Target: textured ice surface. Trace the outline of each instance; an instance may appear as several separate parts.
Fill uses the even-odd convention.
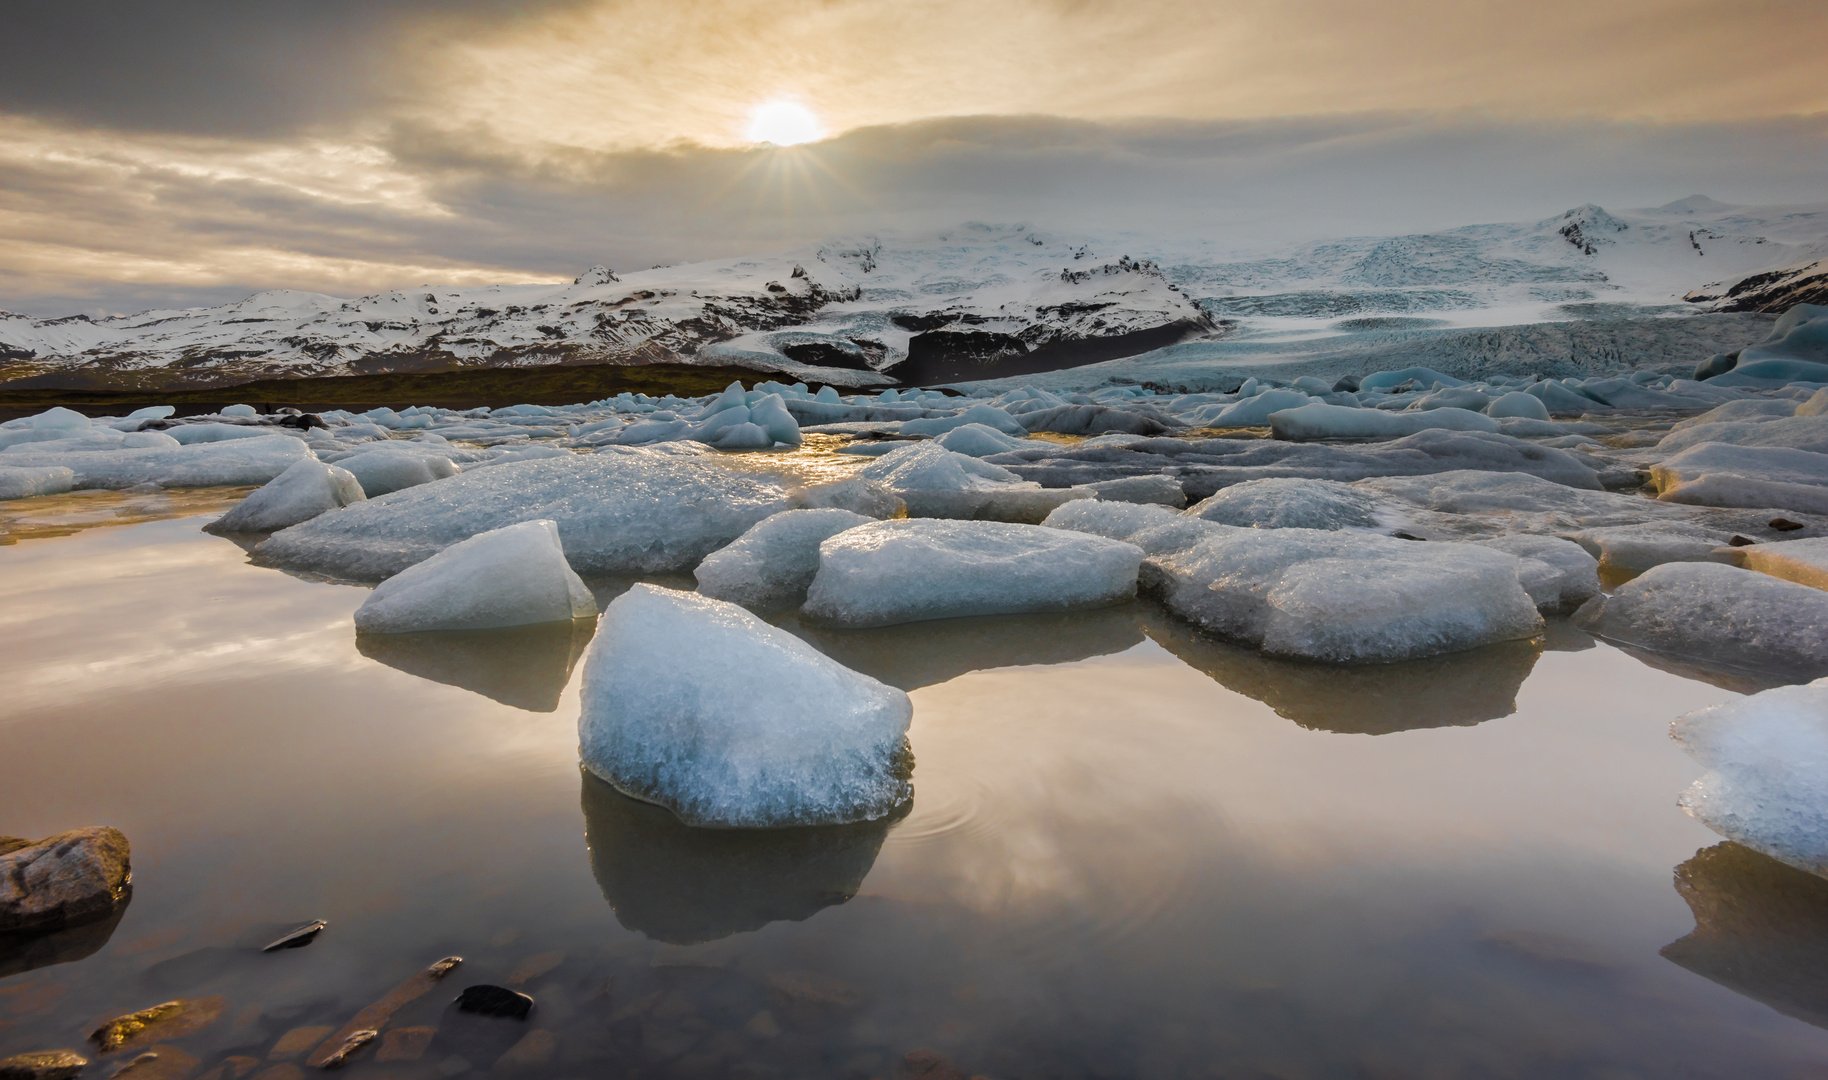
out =
[[[1543,401],[1536,396],[1519,391],[1510,391],[1491,401],[1485,408],[1486,415],[1495,418],[1519,418],[1546,421],[1550,420],[1550,413]]]
[[[686,570],[763,518],[789,507],[786,489],[773,479],[734,472],[704,458],[619,448],[609,452],[521,462],[468,473],[370,500],[276,533],[257,549],[258,559],[276,565],[363,580],[385,578],[471,535],[528,520],[555,520],[570,564],[585,573],[628,574]]]
[[[1392,412],[1376,409],[1354,408],[1315,402],[1295,408],[1271,413],[1269,423],[1274,437],[1287,440],[1304,440],[1338,438],[1369,439],[1396,438],[1432,429],[1497,433],[1498,423],[1489,417],[1461,408],[1446,407],[1412,412]]]
[[[1828,414],[1811,414],[1722,421],[1673,430],[1657,444],[1657,450],[1671,454],[1707,442],[1749,446],[1778,447],[1828,454]]]
[[[1520,560],[1519,580],[1539,610],[1545,613],[1569,613],[1601,592],[1597,559],[1577,543],[1555,537],[1519,534],[1510,536],[1474,541],[1480,545],[1511,554]]]
[[[1057,611],[1116,603],[1134,596],[1142,550],[1132,545],[1081,532],[1006,523],[908,519],[873,523],[841,533],[821,544],[818,572],[809,590],[804,610],[812,617],[840,625],[864,627],[960,616]]]
[[[66,492],[72,489],[75,474],[70,468],[59,466],[42,466],[26,468],[0,465],[0,499],[13,499]]]
[[[1176,479],[1170,476],[1157,474],[1126,477],[1080,485],[1075,490],[1090,493],[1100,500],[1161,505],[1178,509],[1186,504],[1184,490]]]
[[[263,485],[311,454],[303,442],[290,436],[266,434],[256,438],[165,448],[36,453],[24,448],[9,449],[0,461],[11,467],[66,466],[74,471],[74,487],[119,489],[149,483],[172,487]]]
[[[1761,544],[1735,549],[1744,568],[1828,591],[1828,536],[1796,540]]]
[[[843,509],[801,509],[780,512],[756,524],[731,544],[708,555],[695,570],[699,594],[760,610],[799,602],[819,569],[821,543],[831,536],[874,520]]]
[[[1241,400],[1227,407],[1205,422],[1205,426],[1216,428],[1257,427],[1269,425],[1271,413],[1281,410],[1298,408],[1310,404],[1313,400],[1308,394],[1295,390],[1270,389]]]
[[[941,435],[970,424],[981,425],[1009,435],[1024,435],[1028,430],[1003,409],[987,404],[976,404],[955,415],[910,420],[902,423],[900,432],[907,435]]]
[[[1650,468],[1659,500],[1700,505],[1781,509],[1828,515],[1828,454],[1769,446],[1752,446],[1707,442],[1693,445]]]
[[[557,527],[551,520],[531,520],[472,536],[380,583],[354,615],[357,629],[375,633],[502,628],[592,617],[598,612],[592,594],[565,559]]]
[[[906,506],[902,499],[883,484],[858,476],[843,480],[806,486],[795,490],[791,496],[798,505],[812,509],[842,509],[877,519],[906,515]]]
[[[1165,506],[1109,502],[1101,500],[1077,500],[1065,504],[1050,513],[1043,523],[1047,527],[1088,533],[1112,539],[1125,540],[1143,530],[1184,520],[1180,514]]]
[[[589,771],[628,794],[667,807],[690,825],[757,828],[844,823],[884,817],[912,795],[905,735],[913,710],[906,694],[842,666],[786,632],[769,626],[739,606],[700,596],[639,584],[610,604],[585,660],[579,732],[583,764]]]
[[[268,532],[283,529],[366,498],[363,489],[354,476],[343,469],[308,457],[296,462],[277,477],[250,494],[210,527],[214,532]]]
[[[1641,573],[1667,563],[1728,561],[1719,550],[1731,535],[1698,523],[1681,521],[1651,521],[1584,529],[1568,534],[1567,538],[1578,544],[1595,557],[1609,573]]]
[[[860,477],[880,483],[904,500],[910,516],[1028,522],[1038,522],[1060,504],[1089,494],[1065,489],[1042,489],[1038,483],[1024,481],[1002,467],[951,451],[931,441],[912,444],[889,452],[859,471]]]
[[[337,464],[355,477],[366,494],[370,498],[457,475],[458,469],[449,458],[421,453],[398,451],[383,446],[340,459]]]
[[[1271,478],[1251,481],[1225,488],[1186,511],[1205,520],[1239,527],[1320,529],[1325,530],[1349,528],[1375,530],[1386,526],[1384,518],[1395,519],[1390,507],[1367,492],[1336,481],[1295,478]]]
[[[1708,772],[1683,793],[1679,801],[1687,812],[1720,834],[1800,868],[1828,876],[1828,678],[1805,685],[1776,688],[1683,716],[1672,725],[1672,735]]]
[[[275,433],[275,428],[259,425],[244,425],[203,422],[177,425],[169,429],[165,433],[183,445],[189,445],[265,437]]]
[[[1027,445],[1026,441],[1006,434],[993,427],[979,423],[970,423],[957,426],[946,432],[934,441],[949,451],[973,457],[983,457],[1022,448]]]
[[[1613,595],[1581,609],[1580,621],[1593,633],[1655,651],[1688,657],[1705,664],[1726,665],[1791,677],[1813,678],[1828,674],[1828,592],[1722,563],[1674,562],[1653,568],[1619,588]]]
[[[1516,557],[1470,544],[1410,542],[1367,533],[1286,528],[1224,530],[1160,561],[1166,602],[1172,611],[1212,632],[1260,647],[1267,652],[1329,662],[1388,662],[1462,650],[1494,642],[1535,636],[1543,626],[1535,604],[1520,584]]]

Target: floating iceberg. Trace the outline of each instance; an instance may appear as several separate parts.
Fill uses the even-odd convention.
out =
[[[1828,537],[1816,537],[1797,540],[1761,544],[1735,549],[1743,568],[1828,591]]]
[[[1601,592],[1598,560],[1578,544],[1562,538],[1522,534],[1471,542],[1515,556],[1520,562],[1519,581],[1540,611],[1550,614],[1566,614],[1574,611]]]
[[[695,570],[699,594],[758,610],[798,603],[819,569],[821,543],[835,534],[870,522],[874,519],[842,509],[803,509],[784,511],[759,522],[731,544],[707,556]]]
[[[1026,440],[1008,435],[993,427],[978,423],[958,425],[935,439],[936,443],[949,451],[977,458],[1019,449],[1027,445]]]
[[[0,500],[13,499],[66,492],[72,489],[75,475],[72,469],[61,466],[15,467],[0,465]]]
[[[73,470],[75,488],[120,489],[149,483],[169,487],[264,485],[295,463],[311,456],[311,452],[299,438],[264,433],[260,437],[176,447],[40,453],[29,448],[11,447],[0,460],[6,465],[21,467],[64,466]]]
[[[1413,412],[1391,412],[1378,409],[1353,408],[1317,402],[1275,412],[1267,417],[1274,438],[1292,441],[1341,438],[1352,439],[1380,439],[1401,437],[1432,429],[1497,433],[1499,426],[1491,417],[1461,408],[1445,407]]]
[[[1208,521],[1239,527],[1378,530],[1397,520],[1390,506],[1367,492],[1337,481],[1297,478],[1265,478],[1227,487],[1189,509],[1186,513]]]
[[[1656,567],[1622,586],[1612,595],[1582,607],[1578,620],[1591,633],[1654,651],[1688,657],[1703,666],[1723,665],[1790,678],[1816,678],[1828,674],[1828,592],[1721,563],[1675,562]]]
[[[579,728],[582,762],[589,771],[629,795],[669,808],[690,825],[753,828],[845,823],[883,818],[910,798],[912,763],[905,736],[913,708],[906,694],[845,668],[784,631],[768,625],[738,606],[696,595],[639,584],[610,604],[586,657]]]
[[[532,520],[472,536],[380,583],[355,614],[356,629],[374,634],[439,630],[491,629],[590,618],[598,612],[591,592],[565,560],[556,523],[549,520]]]
[[[1717,832],[1801,869],[1828,876],[1828,678],[1807,685],[1776,688],[1684,716],[1672,725],[1672,736],[1709,771],[1680,797],[1682,808]]]
[[[1068,489],[1044,489],[1037,483],[1024,481],[1002,467],[951,451],[931,441],[912,444],[889,452],[859,471],[859,476],[880,483],[905,501],[909,516],[1027,522],[1037,522],[1062,503],[1089,495]]]
[[[1112,604],[1134,596],[1142,550],[1132,545],[1085,533],[1019,524],[908,519],[873,523],[838,534],[821,544],[819,566],[803,610],[813,618],[845,626],[864,627],[960,616],[1055,611]]]
[[[211,531],[229,533],[277,531],[366,498],[362,487],[353,475],[343,469],[311,458],[295,462],[277,477],[250,494],[210,527]]]
[[[1768,446],[1752,446],[1705,442],[1694,445],[1651,467],[1651,476],[1661,501],[1713,506],[1781,509],[1805,513],[1828,514],[1828,453]]]
[[[570,564],[584,573],[627,574],[685,571],[762,519],[790,506],[784,485],[769,478],[739,473],[698,457],[617,448],[612,451],[528,461],[479,470],[360,503],[276,533],[255,550],[257,559],[267,564],[361,580],[376,580],[396,573],[470,536],[529,519],[556,521]]]
[[[1368,533],[1285,528],[1281,529],[1223,529],[1185,550],[1158,560],[1168,608],[1208,631],[1262,648],[1265,652],[1333,663],[1381,663],[1464,650],[1488,643],[1534,637],[1544,627],[1536,606],[1519,582],[1519,561],[1512,555],[1468,544],[1411,542]]]
[[[1486,415],[1495,418],[1518,418],[1550,421],[1550,413],[1542,398],[1520,391],[1510,391],[1491,401],[1485,408]]]
[[[367,496],[371,498],[457,475],[458,469],[450,459],[424,453],[396,451],[381,446],[339,460],[337,464],[354,476]]]

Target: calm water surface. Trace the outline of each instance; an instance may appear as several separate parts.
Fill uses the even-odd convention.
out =
[[[237,1054],[269,1080],[298,1080],[280,1039],[294,1029],[335,1027],[440,956],[466,958],[444,985],[396,1013],[391,1025],[440,1029],[417,1060],[357,1059],[352,1077],[606,1076],[891,1077],[918,1048],[990,1077],[1820,1077],[1828,1066],[1828,884],[1722,842],[1674,805],[1699,770],[1666,736],[1671,718],[1733,696],[1558,627],[1547,642],[1358,673],[1278,663],[1201,639],[1146,604],[1079,616],[974,620],[847,634],[795,628],[842,661],[912,692],[916,798],[907,815],[881,825],[768,834],[696,832],[579,774],[575,664],[590,628],[358,639],[349,618],[367,591],[248,566],[239,546],[198,531],[208,517],[110,516],[97,501],[61,536],[23,531],[0,559],[0,834],[39,836],[92,823],[119,826],[133,840],[134,896],[119,921],[0,956],[0,1054],[80,1044],[100,1019],[174,998],[224,997],[222,1019],[173,1043],[172,1080]],[[539,1002],[528,1022],[478,1020],[449,1009],[457,989],[479,982],[515,984]],[[268,955],[248,947],[312,917],[331,925],[312,947]]]

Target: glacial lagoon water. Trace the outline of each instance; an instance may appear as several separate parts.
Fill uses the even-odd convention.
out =
[[[1145,602],[1085,615],[969,620],[848,633],[796,628],[839,660],[911,691],[916,798],[905,815],[875,825],[768,833],[694,831],[580,773],[576,759],[577,663],[591,628],[358,638],[350,619],[367,590],[253,567],[237,544],[203,533],[206,493],[181,507],[130,495],[76,497],[63,528],[15,529],[0,566],[0,833],[34,837],[89,824],[117,825],[133,840],[134,895],[119,919],[0,954],[0,1054],[79,1047],[101,1019],[175,998],[222,997],[220,1019],[171,1043],[157,1077],[198,1076],[232,1055],[231,1075],[297,1080],[305,1046],[436,959],[461,955],[463,965],[389,1024],[439,1029],[419,1057],[362,1055],[346,1071],[358,1077],[893,1077],[919,1049],[986,1077],[1806,1077],[1828,1070],[1828,884],[1723,841],[1675,805],[1700,770],[1666,735],[1672,718],[1735,695],[1559,626],[1542,642],[1357,672],[1283,663],[1201,638]],[[452,1011],[457,990],[479,982],[512,985],[537,1001],[528,1021],[483,1020]],[[330,925],[310,947],[268,954],[254,947],[316,917]]]

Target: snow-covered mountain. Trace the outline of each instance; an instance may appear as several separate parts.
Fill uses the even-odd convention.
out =
[[[1539,222],[1466,226],[1434,233],[1332,240],[1246,257],[1188,237],[1060,236],[1021,226],[971,224],[930,237],[863,236],[763,257],[718,260],[618,274],[596,266],[568,284],[426,287],[353,299],[290,291],[265,292],[226,306],[105,318],[37,319],[0,312],[0,381],[14,385],[195,386],[273,377],[573,364],[677,362],[738,365],[838,383],[929,383],[1032,373],[1123,357],[1203,337],[1348,334],[1366,329],[1499,326],[1600,318],[1678,318],[1712,310],[1771,311],[1821,295],[1828,277],[1828,206],[1734,207],[1696,196],[1653,209],[1613,212],[1588,204]]]

